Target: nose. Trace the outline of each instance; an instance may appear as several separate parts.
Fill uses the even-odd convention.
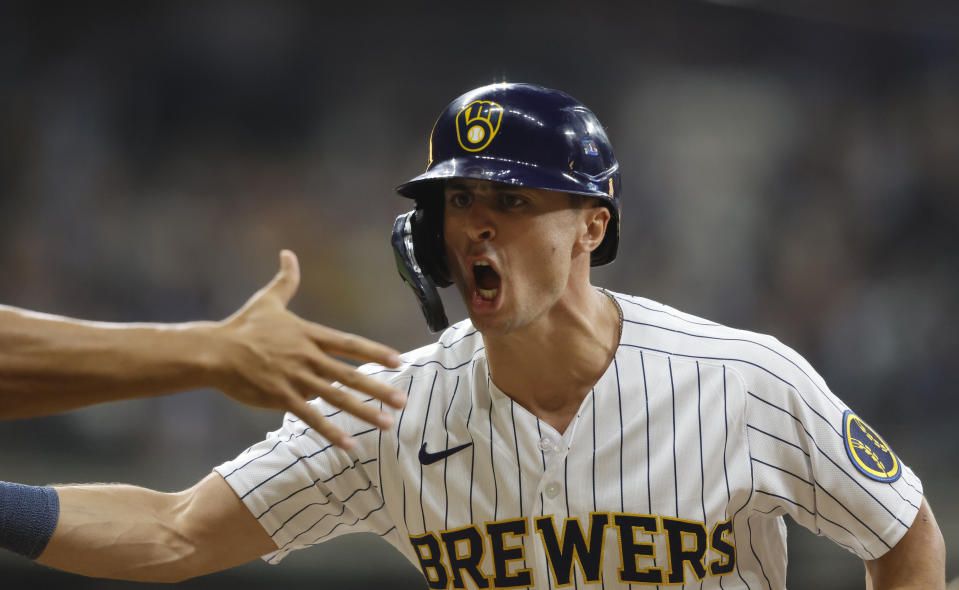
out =
[[[474,203],[469,209],[466,218],[467,233],[470,239],[474,241],[489,241],[495,238],[496,233],[494,220],[491,209],[485,205],[480,203]]]

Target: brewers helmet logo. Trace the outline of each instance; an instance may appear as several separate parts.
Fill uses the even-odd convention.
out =
[[[503,108],[494,102],[478,100],[470,103],[459,112],[456,117],[456,129],[459,145],[465,150],[471,152],[477,152],[487,148],[499,129],[503,114]]]
[[[843,435],[847,454],[856,468],[866,476],[877,481],[890,482],[897,480],[901,475],[900,463],[890,448],[882,438],[853,412],[846,410],[843,416]]]

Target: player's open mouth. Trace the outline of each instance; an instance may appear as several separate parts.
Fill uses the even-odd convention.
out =
[[[500,288],[501,280],[499,275],[487,261],[478,261],[473,264],[473,274],[477,292],[480,298],[486,301],[491,301],[495,300]]]

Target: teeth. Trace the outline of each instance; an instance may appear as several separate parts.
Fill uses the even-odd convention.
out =
[[[482,299],[488,301],[494,301],[498,293],[498,288],[490,289],[485,289],[477,287],[477,292]],[[474,261],[473,267],[476,268],[483,267],[490,268],[491,266],[489,262],[484,260]]]

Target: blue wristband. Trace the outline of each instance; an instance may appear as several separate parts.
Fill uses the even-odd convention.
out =
[[[49,541],[57,525],[59,514],[59,496],[53,487],[38,487],[0,481],[0,547],[20,554],[32,559],[39,557]]]

